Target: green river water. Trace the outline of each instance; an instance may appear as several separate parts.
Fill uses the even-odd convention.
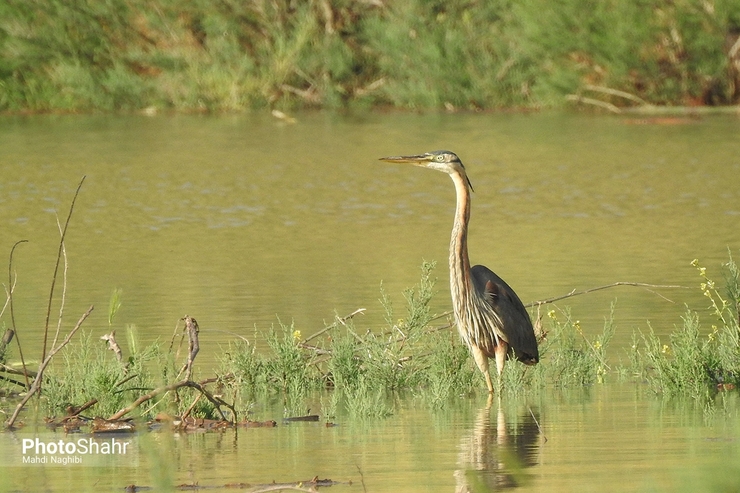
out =
[[[67,331],[90,305],[97,307],[84,326],[96,336],[109,331],[107,309],[112,290],[121,288],[123,303],[113,325],[135,324],[142,341],[169,340],[180,316],[196,316],[201,328],[199,371],[211,375],[223,347],[239,335],[249,338],[282,320],[308,336],[340,315],[367,308],[354,322],[362,330],[383,325],[380,282],[401,309],[403,289],[417,284],[422,260],[437,260],[438,293],[431,309],[438,314],[450,309],[446,261],[455,194],[450,180],[441,173],[379,162],[379,157],[450,148],[462,158],[475,189],[469,240],[471,261],[489,266],[512,285],[525,303],[619,281],[684,286],[692,289],[619,287],[560,301],[558,307],[570,307],[586,333],[599,332],[614,300],[616,331],[610,354],[617,361],[636,328],[665,336],[679,323],[686,304],[701,311],[708,305],[697,286],[701,279],[690,262],[696,257],[718,283],[729,248],[740,257],[740,119],[735,116],[658,120],[562,113],[520,114],[359,114],[305,113],[293,125],[264,114],[213,116],[0,116],[0,250],[6,258],[16,240],[29,240],[15,249],[14,321],[31,365],[38,365],[47,303],[59,239],[57,220],[64,222],[77,184],[86,175],[64,243],[68,261],[63,326]],[[91,458],[86,464],[42,465],[22,464],[23,439],[78,440],[31,427],[0,434],[0,491],[122,491],[126,485],[264,483],[328,478],[345,483],[325,491],[489,491],[516,486],[524,491],[735,491],[740,486],[740,428],[736,414],[711,416],[683,403],[654,397],[640,384],[609,380],[592,388],[549,392],[533,401],[495,401],[489,410],[484,397],[464,399],[436,412],[411,396],[399,397],[392,418],[358,422],[338,417],[336,428],[313,423],[281,424],[281,409],[274,410],[278,428],[185,435],[155,433],[126,437],[130,454]],[[56,302],[52,312],[54,327],[60,308]],[[720,397],[734,403],[736,392]],[[10,326],[7,310],[0,322]]]

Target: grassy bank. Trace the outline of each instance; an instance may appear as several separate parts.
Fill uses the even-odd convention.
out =
[[[0,111],[105,111],[151,109],[171,109],[187,111],[222,111],[266,108],[322,107],[327,108],[390,106],[404,108],[470,109],[554,107],[584,96],[608,104],[711,105],[736,104],[740,98],[740,0],[708,2],[541,0],[478,2],[413,1],[409,2],[318,0],[307,2],[128,0],[124,2],[95,2],[87,0],[8,0],[0,4]]]

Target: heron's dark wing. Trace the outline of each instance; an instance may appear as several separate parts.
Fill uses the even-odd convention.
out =
[[[477,265],[471,268],[471,275],[476,292],[486,300],[501,320],[503,326],[501,330],[509,344],[514,350],[517,359],[527,363],[536,363],[539,359],[538,347],[530,317],[523,304],[512,288],[502,279],[487,267],[481,265]]]

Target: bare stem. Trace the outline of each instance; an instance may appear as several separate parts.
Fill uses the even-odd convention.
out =
[[[616,282],[611,284],[586,289],[581,291],[573,290],[567,294],[543,300],[535,301],[525,305],[527,307],[539,306],[545,304],[553,303],[570,297],[586,294],[597,291],[620,286],[629,286],[645,288],[668,289],[690,289],[689,287],[677,285],[658,285],[645,283],[631,282]],[[668,301],[672,301],[658,293],[654,293]],[[648,291],[655,292],[651,289],[648,289]]]
[[[13,302],[14,283],[12,281],[12,266],[13,254],[17,246],[22,243],[28,242],[28,240],[20,240],[14,244],[11,250],[9,260],[9,269],[8,276],[9,282],[8,295],[11,319],[11,329],[14,333],[17,344],[25,379],[26,389],[30,389],[30,383],[28,379],[28,371],[25,362],[20,341],[15,324]]]
[[[64,249],[64,242],[73,211],[76,200],[86,177],[83,176],[75,192],[64,227],[61,234],[54,272],[52,279],[45,322],[42,355],[42,361],[46,360],[47,343],[48,337],[50,317],[54,292],[59,267]]]
[[[303,340],[301,344],[304,344],[313,339],[332,329],[340,325],[345,325],[345,322],[353,317],[358,314],[363,314],[367,310],[364,308],[360,308],[349,314],[343,317],[337,317],[334,323],[327,326],[325,328]]]

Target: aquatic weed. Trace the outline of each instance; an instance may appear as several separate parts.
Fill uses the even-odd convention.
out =
[[[591,339],[584,334],[580,321],[573,319],[569,308],[560,310],[560,316],[554,308],[547,313],[552,327],[546,344],[542,349],[543,360],[540,364],[548,380],[557,386],[588,385],[595,383],[602,383],[610,368],[606,360],[606,349],[615,332],[614,321],[614,314],[615,304],[612,303],[609,317],[605,318],[604,327],[601,333]]]
[[[266,373],[266,384],[273,389],[284,392],[294,392],[316,386],[317,379],[313,377],[311,370],[311,363],[315,355],[302,349],[299,344],[301,335],[296,330],[293,323],[288,327],[280,321],[281,333],[273,328],[267,336],[267,343],[275,357],[264,362],[263,367]]]
[[[738,294],[738,268],[731,255],[729,261],[723,265],[726,284],[726,299],[722,296],[715,283],[707,274],[707,269],[696,259],[690,263],[698,270],[701,281],[699,286],[704,296],[709,299],[708,311],[717,321],[706,334],[702,335],[699,314],[687,307],[681,323],[669,336],[669,344],[662,342],[652,331],[642,336],[644,348],[641,353],[648,380],[654,392],[672,395],[686,395],[704,402],[710,399],[717,390],[731,390],[740,384],[740,331],[737,318]]]
[[[67,406],[74,405],[79,406],[93,399],[99,401],[92,410],[93,415],[102,416],[111,415],[128,404],[144,391],[153,388],[155,379],[147,367],[147,363],[157,358],[159,351],[158,346],[154,345],[130,357],[128,365],[123,365],[115,359],[99,340],[94,339],[91,332],[84,332],[78,341],[71,343],[63,354],[63,363],[54,366],[47,374],[49,382],[45,387],[45,408],[50,415],[65,415]]]
[[[424,397],[429,400],[429,405],[433,408],[441,407],[452,397],[468,396],[473,393],[481,380],[478,372],[467,349],[456,334],[451,331],[441,332],[427,333],[427,354],[426,358],[427,366],[425,384],[420,393]]]

